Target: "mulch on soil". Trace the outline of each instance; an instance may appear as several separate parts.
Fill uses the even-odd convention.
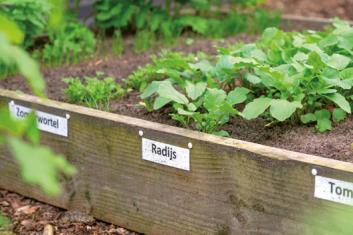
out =
[[[10,235],[14,233],[22,235],[48,235],[52,234],[61,235],[86,235],[90,234],[95,235],[100,235],[104,234],[109,235],[138,235],[139,233],[130,231],[115,225],[109,224],[96,220],[92,217],[86,215],[74,214],[76,212],[67,212],[61,209],[45,204],[39,202],[35,200],[26,198],[18,194],[6,191],[0,189],[0,210],[11,220],[11,224],[8,226],[0,229],[0,235]],[[51,229],[53,233],[47,232]],[[47,233],[43,233],[45,229]]]

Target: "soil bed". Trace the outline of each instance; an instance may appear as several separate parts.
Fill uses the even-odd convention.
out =
[[[140,233],[133,232],[117,226],[99,221],[90,216],[77,214],[73,216],[75,212],[66,212],[66,211],[49,205],[41,203],[35,200],[26,198],[18,194],[10,192],[0,189],[0,209],[11,221],[11,225],[5,226],[3,233],[5,235],[5,231],[10,230],[17,234],[30,235],[43,234],[43,231],[46,226],[52,226],[54,234],[76,235],[97,234],[136,235]],[[2,230],[0,228],[0,234],[2,234]],[[13,233],[6,233],[9,235]]]
[[[252,121],[246,121],[239,118],[232,119],[223,129],[228,131],[233,138],[304,153],[316,155],[346,161],[353,162],[353,150],[351,146],[353,139],[353,118],[351,116],[346,120],[338,124],[333,124],[333,130],[325,133],[317,133],[313,126],[294,126],[286,123],[278,124],[268,127],[264,126],[267,124],[264,119],[259,119]],[[115,77],[119,83],[138,67],[150,61],[149,56],[159,51],[151,49],[149,52],[141,54],[134,54],[131,49],[131,42],[129,39],[126,52],[123,56],[117,57],[107,54],[101,51],[100,55],[96,55],[93,59],[82,62],[75,65],[65,65],[54,68],[46,68],[42,70],[47,83],[47,93],[49,98],[56,100],[65,101],[63,90],[66,86],[60,78],[73,76],[82,77],[84,76],[95,75],[97,71],[103,72],[107,75]],[[169,117],[167,110],[159,112],[148,113],[144,108],[138,106],[139,98],[137,92],[130,92],[123,100],[111,102],[111,112],[135,117],[156,122],[173,125],[178,124]],[[196,39],[192,45],[188,46],[184,43],[179,43],[173,50],[188,52],[193,52],[202,51],[208,53],[215,53],[214,46],[239,41],[251,42],[255,40],[256,36],[251,36],[239,35],[220,41],[204,39]],[[29,89],[25,85],[22,79],[17,76],[0,82],[0,87],[13,90],[20,90],[28,93]],[[110,48],[108,43],[104,48]]]

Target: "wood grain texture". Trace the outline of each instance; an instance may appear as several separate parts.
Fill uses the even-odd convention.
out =
[[[55,151],[65,154],[78,170],[78,174],[71,180],[63,180],[64,194],[59,198],[46,198],[37,188],[29,186],[21,182],[18,177],[18,169],[5,147],[0,147],[0,186],[63,208],[79,210],[89,213],[95,217],[130,229],[148,234],[301,234],[305,233],[313,223],[305,218],[315,218],[315,211],[321,214],[336,211],[351,211],[352,207],[313,198],[314,178],[311,174],[311,168],[317,168],[319,175],[353,182],[353,164],[284,150],[228,138],[224,138],[179,128],[49,100],[45,100],[0,89],[0,104],[6,104],[12,99],[18,104],[32,106],[38,110],[64,116],[66,113],[70,114],[68,138],[42,132],[43,143],[53,147]],[[137,133],[142,129],[146,138],[186,148],[188,143],[192,141],[191,158],[191,171],[185,171],[142,160],[141,155],[141,138]],[[318,219],[315,223],[325,223]]]

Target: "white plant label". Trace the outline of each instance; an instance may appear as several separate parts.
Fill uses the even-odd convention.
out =
[[[353,183],[343,181],[324,177],[320,176],[315,176],[315,191],[314,196],[317,198],[323,199],[335,202],[353,206]]]
[[[55,115],[39,111],[35,111],[37,120],[37,128],[40,130],[58,135],[67,137],[68,135],[68,122],[67,118],[65,118]],[[32,109],[24,106],[18,105],[10,101],[9,105],[9,109],[12,116],[17,119],[23,119],[32,112]]]
[[[183,148],[163,143],[143,138],[142,137],[142,159],[160,164],[185,170],[190,171],[190,150],[186,148]]]

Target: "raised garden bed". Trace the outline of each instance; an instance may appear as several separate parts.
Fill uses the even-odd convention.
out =
[[[68,156],[69,161],[77,167],[79,173],[71,180],[63,180],[64,194],[58,198],[46,198],[38,188],[29,186],[18,179],[18,168],[10,155],[5,149],[1,148],[1,176],[0,187],[23,194],[62,208],[87,212],[95,217],[147,234],[170,234],[176,231],[191,234],[243,233],[247,232],[262,233],[299,233],[309,228],[305,217],[330,209],[334,211],[351,210],[350,206],[343,205],[314,197],[315,181],[312,172],[315,168],[320,176],[346,181],[351,181],[353,174],[353,164],[310,155],[303,154],[242,141],[210,135],[120,115],[103,112],[69,104],[47,100],[41,100],[32,96],[22,95],[9,91],[1,90],[1,104],[7,104],[12,101],[19,105],[32,106],[37,110],[61,116],[70,115],[68,137],[64,137],[43,133],[43,143]],[[144,160],[141,156],[141,130],[144,138],[188,149],[189,142],[193,144],[190,150],[190,172]]]
[[[6,149],[0,148],[0,158],[2,162],[0,169],[1,178],[0,187],[23,194],[62,208],[83,211],[97,218],[148,234],[172,234],[176,231],[181,234],[242,234],[246,233],[263,234],[301,234],[308,231],[315,222],[318,226],[326,224],[317,214],[351,211],[352,199],[351,186],[333,180],[352,182],[353,164],[346,162],[266,146],[234,139],[220,137],[118,114],[109,113],[51,100],[45,100],[11,91],[0,90],[0,103],[7,105],[19,105],[61,117],[67,121],[67,134],[58,135],[43,132],[42,141],[56,151],[64,154],[79,172],[73,179],[62,179],[65,192],[60,198],[46,198],[39,189],[25,184],[18,180],[18,168]],[[155,141],[151,143],[159,146],[180,149],[183,159],[177,158],[177,164],[171,160],[159,160],[161,164],[148,160],[150,150],[143,150],[143,143],[148,144],[148,140]],[[341,135],[349,140],[349,136],[352,120],[348,119],[342,129]],[[348,151],[344,157],[336,154],[336,158],[348,160],[352,153]],[[124,106],[128,113],[129,106],[127,102]],[[325,152],[334,146],[326,146]],[[340,186],[342,191],[336,190],[335,186]],[[327,181],[320,176],[333,179]],[[48,87],[54,89],[58,87]]]

